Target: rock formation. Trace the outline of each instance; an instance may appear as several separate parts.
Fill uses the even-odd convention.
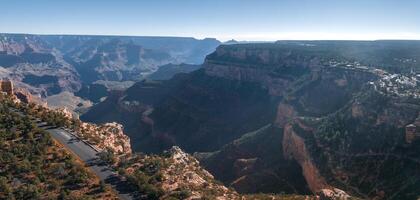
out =
[[[4,94],[12,97],[17,101],[19,101],[25,103],[31,103],[44,104],[44,103],[41,99],[37,97],[32,95],[27,89],[23,88],[18,88],[20,87],[15,88],[14,86],[14,82],[10,80],[1,80],[0,83],[0,92]]]
[[[319,192],[320,200],[345,200],[350,199],[350,196],[348,194],[341,190],[336,188],[332,189],[323,189]]]
[[[224,186],[217,183],[213,181],[214,177],[207,171],[201,167],[199,163],[195,158],[188,154],[184,152],[178,147],[173,147],[167,152],[170,154],[169,159],[171,164],[168,168],[164,169],[162,173],[166,180],[162,183],[162,188],[167,191],[173,191],[179,188],[206,188],[204,189],[209,190],[220,191],[214,196],[218,199],[238,199],[240,195],[235,192],[230,190]],[[203,198],[203,194],[196,190],[192,190],[192,195],[187,199],[198,199]]]
[[[1,80],[0,83],[0,91],[8,95],[12,95],[14,92],[13,85],[12,81],[8,80]]]
[[[410,124],[405,127],[405,139],[408,144],[410,144],[416,140],[420,138],[420,132],[418,127],[414,124]]]
[[[81,122],[79,129],[75,132],[81,137],[84,138],[99,149],[106,150],[110,150],[117,154],[131,154],[132,152],[130,142],[130,138],[124,134],[122,125],[114,122],[113,123],[109,123],[98,125],[89,123]],[[69,111],[68,114],[72,114]]]

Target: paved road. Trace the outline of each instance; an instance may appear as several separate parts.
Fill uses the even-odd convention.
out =
[[[44,129],[51,134],[51,136],[62,144],[68,149],[78,156],[97,176],[107,184],[111,185],[111,186],[116,192],[119,199],[124,200],[133,200],[138,199],[138,192],[129,183],[125,181],[119,176],[105,163],[101,161],[96,150],[64,129],[58,128],[52,128],[48,126],[46,122],[42,122],[38,120],[34,122],[38,125],[37,126]],[[24,114],[16,109],[12,108],[11,110],[19,115],[23,116]]]
[[[129,183],[121,179],[121,177],[119,176],[102,161],[100,159],[96,150],[67,131],[59,128],[45,128],[50,133],[52,137],[61,143],[79,157],[83,161],[84,161],[89,168],[102,180],[107,184],[111,185],[113,189],[117,192],[118,197],[123,200],[130,200],[137,199],[135,190],[131,187]],[[39,125],[43,125],[40,122]]]

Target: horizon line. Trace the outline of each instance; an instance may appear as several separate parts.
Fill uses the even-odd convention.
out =
[[[163,35],[158,34],[156,35],[127,34],[113,33],[102,34],[82,33],[39,33],[17,32],[0,32],[0,34],[19,35],[29,35],[52,36],[91,36],[114,37],[149,37],[172,38],[189,38],[199,40],[209,39],[213,39],[217,40],[222,43],[228,42],[233,40],[239,42],[263,42],[290,41],[420,41],[420,35],[414,34],[402,34],[398,37],[399,36],[393,37],[372,37],[372,35],[365,37],[354,37],[356,36],[360,36],[360,34],[350,34],[345,37],[337,37],[337,34],[333,33],[327,34],[331,37],[301,37],[304,35],[312,35],[315,33],[304,33],[302,36],[302,32],[296,33],[280,33],[278,38],[274,36],[277,34],[273,34],[268,37],[262,37],[265,35],[243,35],[235,37],[223,36],[188,36],[184,34],[180,35],[173,34]],[[298,35],[296,37],[290,36],[294,34]],[[320,33],[324,35],[325,33]],[[253,39],[252,37],[257,37]]]

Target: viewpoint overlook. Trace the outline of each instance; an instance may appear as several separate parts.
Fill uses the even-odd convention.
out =
[[[0,0],[1,9],[0,26],[0,200],[363,200],[420,200],[420,25],[420,2],[415,0],[353,0],[349,1],[331,0],[316,1],[300,0],[164,0],[142,1],[125,0],[113,1],[89,0],[54,1],[42,0]]]

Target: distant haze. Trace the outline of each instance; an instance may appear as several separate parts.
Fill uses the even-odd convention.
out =
[[[2,11],[2,15],[0,19],[0,32],[11,33],[60,34],[117,35],[164,36],[189,36],[198,38],[213,37],[223,41],[232,39],[239,40],[266,41],[290,39],[332,39],[361,40],[390,39],[420,39],[420,12],[418,12],[420,1],[414,0],[353,0],[349,1],[339,0],[206,0],[158,0],[148,1],[126,0],[117,1],[89,0],[56,1],[46,0],[0,0]]]

